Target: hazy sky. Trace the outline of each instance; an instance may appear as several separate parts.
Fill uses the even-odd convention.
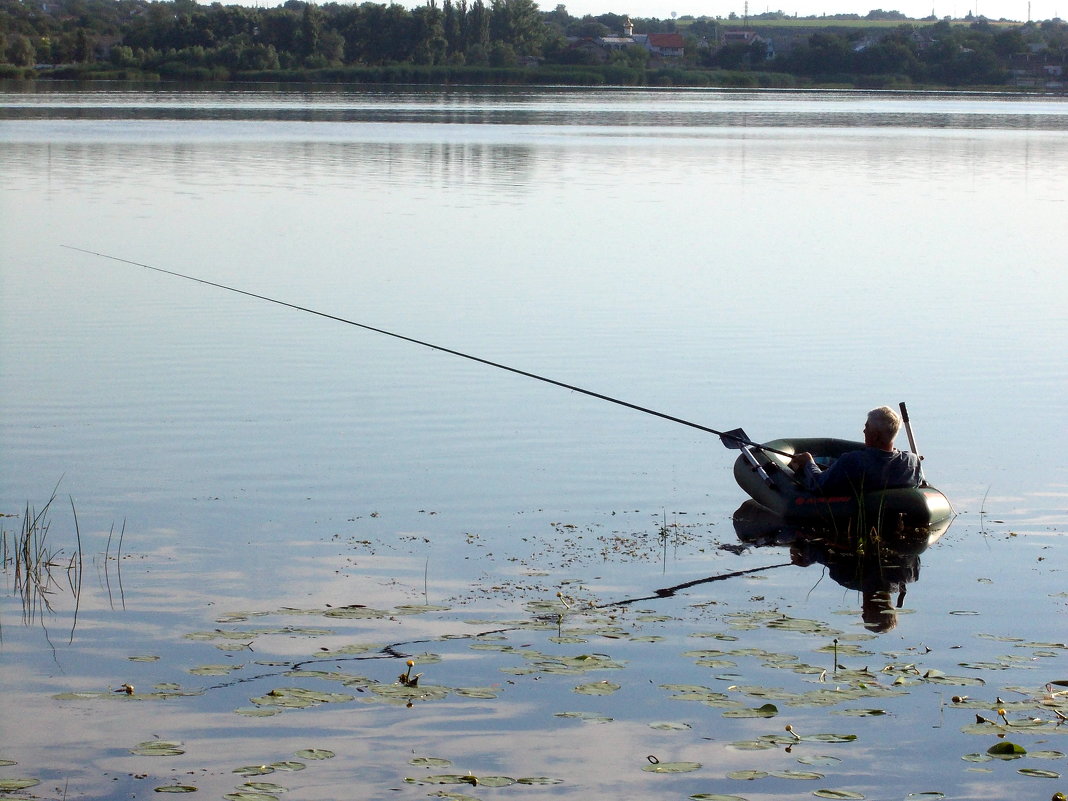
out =
[[[814,14],[857,13],[863,15],[874,9],[897,10],[915,19],[930,15],[964,17],[969,11],[995,20],[1003,17],[1021,21],[1028,20],[1029,0],[886,0],[882,3],[878,0],[749,0],[749,12],[753,14],[781,10],[787,14],[803,16]],[[641,17],[670,18],[673,11],[680,15],[705,15],[726,17],[732,11],[741,17],[744,13],[746,0],[561,0],[573,16],[611,12]],[[1068,0],[1030,0],[1030,19],[1043,20],[1068,14]],[[556,4],[555,0],[539,0],[538,5],[543,10],[552,10]]]

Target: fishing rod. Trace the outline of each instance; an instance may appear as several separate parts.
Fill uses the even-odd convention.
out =
[[[671,415],[537,374],[359,322],[314,309],[220,283],[108,254],[68,245],[60,245],[66,249],[138,267],[246,296],[356,327],[449,354],[576,392],[719,436],[725,446],[732,449],[751,447],[788,457],[794,454],[766,447],[750,440],[741,429],[724,432]]]

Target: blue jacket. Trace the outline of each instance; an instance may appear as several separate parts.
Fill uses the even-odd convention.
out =
[[[861,494],[885,489],[920,486],[924,481],[919,459],[913,452],[887,451],[872,447],[867,447],[862,450],[848,452],[839,458],[825,471],[813,464],[805,464],[799,479],[806,490],[823,495],[850,494]]]

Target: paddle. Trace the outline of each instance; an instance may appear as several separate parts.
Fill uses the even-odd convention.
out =
[[[899,406],[901,413],[901,417],[905,428],[912,452],[920,459],[923,459],[918,450],[905,402],[900,402]]]
[[[726,448],[740,450],[746,447],[753,447],[763,451],[773,453],[787,457],[792,458],[794,454],[762,445],[755,442],[750,439],[743,429],[739,428],[726,432],[720,433],[720,439]]]

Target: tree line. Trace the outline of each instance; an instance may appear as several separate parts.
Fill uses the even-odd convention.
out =
[[[626,17],[616,14],[573,17],[562,4],[543,12],[533,0],[436,0],[412,9],[393,3],[319,4],[290,0],[272,9],[215,3],[205,7],[191,0],[0,0],[0,77],[155,77],[208,80],[245,79],[461,82],[465,81],[798,86],[813,84],[1003,86],[1022,57],[1063,65],[1068,51],[1068,26],[1062,20],[1006,25],[975,18],[964,25],[947,20],[915,25],[897,12],[872,11],[867,18],[874,26],[841,27],[836,19],[820,20],[804,33],[773,27],[777,12],[767,14],[759,35],[723,45],[722,31],[742,27],[735,18],[633,19],[635,33],[681,33],[686,44],[682,59],[661,59],[639,45],[608,50],[597,44],[600,37],[621,34]]]

